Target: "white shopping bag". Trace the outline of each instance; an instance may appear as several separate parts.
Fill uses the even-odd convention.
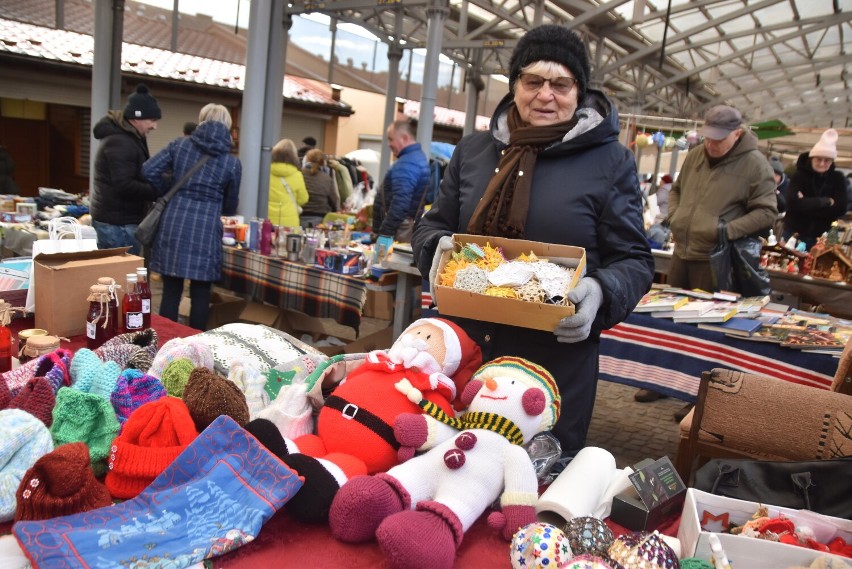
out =
[[[60,217],[49,221],[48,228],[49,238],[35,241],[32,246],[32,255],[33,259],[42,254],[70,253],[97,250],[97,238],[83,238],[83,228],[74,217]],[[33,265],[31,263],[29,285],[26,301],[26,312],[35,312],[35,286]]]

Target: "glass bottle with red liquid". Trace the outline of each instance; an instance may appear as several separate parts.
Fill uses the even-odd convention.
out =
[[[95,350],[112,337],[110,334],[111,329],[114,328],[114,320],[111,324],[110,305],[110,294],[108,285],[95,284],[91,286],[88,298],[89,304],[89,308],[86,319],[86,328],[87,348],[91,350]]]
[[[9,372],[12,368],[12,336],[8,324],[11,322],[12,310],[11,306],[5,302],[5,300],[0,299],[0,373]]]
[[[119,305],[118,300],[121,287],[112,277],[101,277],[97,279],[99,285],[106,286],[109,296],[109,317],[107,329],[106,339],[110,339],[119,334],[122,326],[119,320]]]
[[[137,276],[134,272],[126,274],[127,284],[127,289],[122,300],[122,323],[125,332],[134,332],[142,330],[144,324],[142,310],[142,302],[137,285]]]
[[[150,284],[148,280],[148,273],[147,269],[143,267],[136,268],[137,276],[137,285],[141,300],[143,320],[143,329],[147,329],[151,327],[151,301],[152,297],[151,293]]]

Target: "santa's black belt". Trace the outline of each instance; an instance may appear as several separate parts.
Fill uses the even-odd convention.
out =
[[[395,450],[399,450],[400,446],[394,435],[393,428],[382,419],[371,412],[345,400],[338,396],[331,395],[324,401],[324,406],[340,411],[344,418],[354,420],[363,425],[375,433],[384,440]]]

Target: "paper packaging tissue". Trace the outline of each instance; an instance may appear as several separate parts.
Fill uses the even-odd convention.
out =
[[[617,469],[613,455],[604,449],[596,447],[584,447],[551,484],[538,500],[536,507],[538,520],[562,528],[567,521],[577,517],[591,516],[602,519],[608,516],[613,496],[631,485],[627,476],[633,472],[630,468]]]
[[[633,466],[634,471],[629,477],[631,486],[613,497],[611,517],[612,521],[634,531],[650,531],[657,528],[672,514],[681,510],[685,498],[686,487],[667,456],[657,460],[646,459]]]

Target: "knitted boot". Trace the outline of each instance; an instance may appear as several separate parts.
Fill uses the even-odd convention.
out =
[[[285,506],[286,510],[299,521],[311,523],[327,523],[332,501],[342,485],[352,476],[359,474],[366,474],[366,468],[361,461],[348,455],[334,454],[321,458],[315,458],[304,454],[297,453],[279,458],[304,478],[304,485]]]
[[[329,525],[333,536],[338,540],[351,543],[357,543],[374,540],[377,527],[389,516],[408,509],[410,505],[410,496],[395,478],[382,474],[374,476],[359,476],[350,480],[340,488],[332,503],[329,515]]]
[[[379,526],[376,532],[376,537],[379,545],[392,567],[403,569],[452,569],[457,551],[464,534],[463,527],[457,516],[446,505],[432,501],[425,501],[417,504],[416,511],[407,510],[388,517]]]

